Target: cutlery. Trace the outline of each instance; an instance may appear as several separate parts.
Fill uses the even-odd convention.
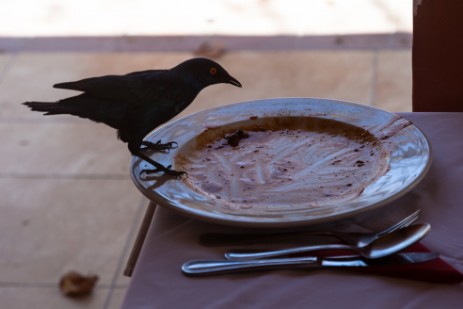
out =
[[[317,257],[306,257],[284,258],[254,260],[244,261],[218,260],[196,260],[185,263],[182,267],[182,272],[187,275],[196,276],[244,271],[264,270],[290,268],[307,268],[311,269],[332,268],[362,268],[374,266],[410,264],[426,262],[437,258],[438,254],[434,252],[409,252],[405,253],[399,253],[385,258],[374,260],[367,260],[357,256],[343,257],[327,257],[323,258]]]
[[[361,247],[343,244],[334,244],[314,245],[266,251],[252,252],[241,249],[229,251],[225,254],[225,258],[229,260],[246,260],[259,259],[296,254],[322,250],[346,250],[353,251],[366,258],[371,259],[381,258],[398,252],[406,248],[422,239],[429,232],[431,228],[429,224],[424,223],[422,224],[416,224],[403,228],[382,236],[365,246]]]
[[[381,231],[373,233],[349,233],[334,231],[296,231],[280,233],[239,234],[223,233],[206,233],[200,236],[199,242],[205,246],[222,246],[250,244],[269,243],[282,242],[287,243],[290,241],[289,236],[307,237],[314,236],[327,236],[336,238],[350,245],[361,247],[369,244],[373,241],[380,237],[396,230],[410,225],[418,219],[421,210],[418,210],[396,223]]]

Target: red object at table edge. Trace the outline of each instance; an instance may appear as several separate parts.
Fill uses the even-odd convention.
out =
[[[438,258],[427,262],[412,264],[393,265],[375,266],[364,268],[355,269],[356,272],[362,272],[367,274],[371,274],[392,277],[436,283],[459,283],[463,281],[463,274],[450,265],[441,258]],[[420,243],[418,243],[403,251],[406,252],[431,252],[428,248]]]

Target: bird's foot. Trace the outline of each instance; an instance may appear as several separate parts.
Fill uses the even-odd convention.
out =
[[[169,150],[178,148],[178,144],[175,141],[166,143],[161,143],[161,140],[160,140],[155,143],[154,143],[147,141],[142,141],[142,146],[145,146],[144,150],[150,150],[167,153],[169,152]]]
[[[179,171],[173,170],[171,165],[167,166],[168,167],[161,166],[154,169],[146,169],[141,171],[139,175],[143,174],[143,173],[148,175],[157,173],[162,172],[166,175],[171,176],[178,179],[182,177],[187,175],[187,173],[183,171]]]

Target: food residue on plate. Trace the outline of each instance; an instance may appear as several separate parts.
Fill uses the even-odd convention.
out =
[[[188,172],[187,182],[189,186],[219,200],[228,207],[234,209],[259,208],[272,208],[283,209],[290,204],[311,204],[315,207],[335,201],[351,200],[361,194],[364,188],[384,174],[388,168],[388,152],[374,136],[364,129],[348,124],[328,119],[312,117],[286,117],[262,117],[222,127],[207,129],[194,140],[193,144],[177,154],[175,166]]]

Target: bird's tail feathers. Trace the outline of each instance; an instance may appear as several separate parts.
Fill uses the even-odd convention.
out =
[[[61,114],[66,113],[59,104],[55,103],[45,102],[24,102],[26,103],[22,103],[27,106],[33,111],[44,112],[45,114],[43,115],[50,115]]]

